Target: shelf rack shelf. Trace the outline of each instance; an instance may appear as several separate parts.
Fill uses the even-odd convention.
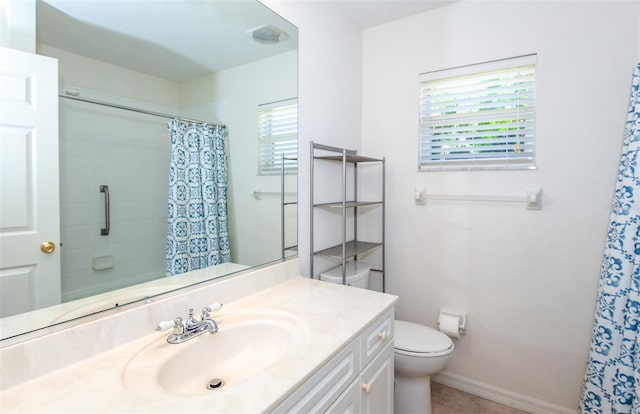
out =
[[[364,253],[377,247],[382,245],[382,243],[358,241],[353,240],[345,243],[343,253],[343,244],[340,244],[315,252],[315,254],[320,256],[337,257],[341,257],[344,255],[348,259],[358,255]]]
[[[385,158],[374,158],[360,155],[355,151],[311,142],[310,195],[311,199],[310,230],[310,277],[315,278],[314,269],[314,257],[319,256],[341,259],[343,274],[343,284],[346,284],[346,263],[348,259],[358,260],[358,255],[372,251],[377,248],[381,249],[382,261],[381,269],[374,269],[382,272],[382,291],[386,291],[385,251]],[[314,199],[315,163],[318,161],[338,162],[342,163],[342,200],[333,202],[315,203]],[[342,222],[341,226],[342,242],[334,246],[316,251],[314,247],[314,208],[342,209]],[[357,200],[358,179],[357,166],[361,163],[378,163],[382,166],[381,177],[381,200]],[[358,240],[358,208],[367,206],[382,209],[381,230],[381,241],[366,241]],[[347,240],[347,210],[353,210],[353,240]],[[349,167],[353,168],[353,194],[347,195],[347,171]],[[316,151],[335,153],[340,155],[318,155]]]
[[[314,207],[344,208],[343,207],[349,208],[372,205],[380,205],[384,202],[380,201],[347,201],[343,206],[343,202],[335,202],[323,203],[315,204]]]

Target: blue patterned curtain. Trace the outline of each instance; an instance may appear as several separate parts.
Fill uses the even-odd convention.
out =
[[[166,275],[170,276],[230,261],[227,215],[227,168],[225,142],[227,131],[225,126],[190,123],[176,119],[167,124],[171,132],[172,149],[170,165]]]
[[[596,315],[580,410],[583,414],[600,413],[607,414],[640,413],[640,340],[639,336],[640,314],[640,167],[637,160],[640,155],[640,63],[634,71],[631,100],[624,135],[624,143],[604,254],[596,310]]]

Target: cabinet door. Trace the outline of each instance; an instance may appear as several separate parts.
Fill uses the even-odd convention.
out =
[[[334,414],[359,414],[362,412],[361,405],[361,391],[359,379],[356,379],[332,405],[327,411],[327,413]]]
[[[335,357],[312,376],[309,380],[290,395],[286,400],[273,410],[272,414],[324,413],[341,395],[356,378],[359,370],[359,338],[350,343]]]
[[[393,342],[387,344],[382,352],[362,371],[361,377],[361,413],[376,413],[383,414],[392,413],[394,408],[394,365]]]

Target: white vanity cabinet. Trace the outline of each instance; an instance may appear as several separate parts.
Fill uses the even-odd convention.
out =
[[[286,400],[274,409],[272,413],[388,413],[393,412],[393,360],[393,330],[394,310],[390,309],[366,327],[363,332],[349,343],[327,363],[318,370],[300,387],[288,396]]]

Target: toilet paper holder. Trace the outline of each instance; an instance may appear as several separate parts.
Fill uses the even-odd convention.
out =
[[[444,309],[441,309],[438,318],[438,325],[440,325],[440,321],[442,316],[452,316],[458,318],[458,330],[460,334],[466,334],[467,320],[467,314],[465,313],[456,312]]]

